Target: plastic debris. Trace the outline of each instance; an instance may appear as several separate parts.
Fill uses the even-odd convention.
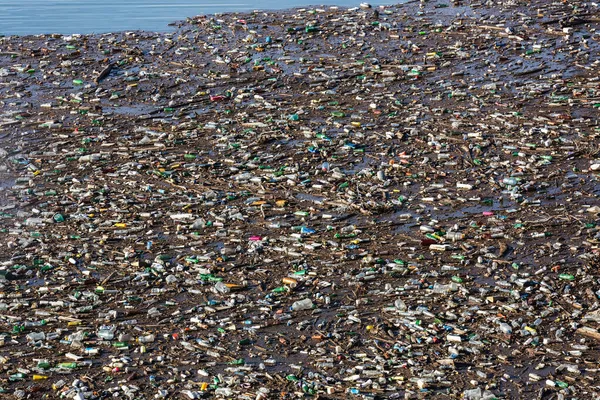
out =
[[[0,37],[0,250],[1,392],[19,398],[226,398],[249,399],[302,398],[465,398],[597,398],[600,292],[598,285],[600,192],[598,4],[591,1],[414,2],[396,6],[331,7],[193,17],[178,23],[175,33],[128,32],[96,35]]]

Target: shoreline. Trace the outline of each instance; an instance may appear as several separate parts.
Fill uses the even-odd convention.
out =
[[[364,9],[313,9],[197,16],[181,22],[172,34],[140,31],[89,35],[42,35],[0,38],[0,303],[3,337],[0,390],[17,398],[42,394],[80,399],[105,398],[113,393],[132,398],[370,398],[538,398],[599,396],[595,385],[599,334],[600,172],[600,21],[597,5],[572,1],[540,2],[417,2]]]
[[[222,15],[233,15],[238,13],[242,14],[287,12],[296,10],[307,9],[345,9],[360,8],[358,1],[355,6],[351,7],[343,5],[327,4],[294,6],[293,4],[284,8],[273,6],[275,8],[267,8],[229,9],[219,12],[211,12],[191,14],[180,17],[176,17],[170,20],[166,19],[164,25],[159,28],[114,29],[91,32],[86,31],[84,32],[75,30],[61,33],[57,31],[53,32],[31,33],[4,34],[0,31],[0,37],[25,37],[30,36],[45,35],[49,36],[54,34],[65,35],[81,34],[86,35],[101,35],[122,33],[129,32],[148,32],[165,34],[175,31],[172,27],[185,22],[189,18],[194,18],[189,15],[209,17],[218,17]],[[382,6],[386,7],[406,3],[400,3],[380,4],[376,3],[371,6],[376,7]],[[147,19],[152,19],[152,17],[141,17],[142,20]],[[407,2],[417,2],[420,0],[409,0]],[[67,9],[66,12],[71,11]]]

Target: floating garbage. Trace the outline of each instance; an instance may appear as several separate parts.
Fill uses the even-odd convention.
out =
[[[599,119],[600,104],[598,4],[591,2],[412,2],[398,6],[311,7],[280,12],[232,13],[193,17],[177,23],[175,33],[129,32],[95,35],[0,37],[0,249],[1,393],[16,398],[242,399],[555,398],[596,398],[600,333],[598,271],[600,250]]]

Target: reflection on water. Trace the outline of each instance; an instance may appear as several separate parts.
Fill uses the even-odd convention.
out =
[[[30,0],[23,2],[12,0],[0,0],[0,35],[18,35],[48,33],[99,33],[130,30],[169,31],[168,23],[191,16],[223,12],[246,11],[257,9],[268,10],[307,6],[309,0],[259,0],[243,2],[203,3],[197,0],[176,0],[171,3],[164,0],[137,0],[121,1],[109,0],[105,1],[89,0]],[[343,0],[331,0],[339,6],[353,7],[359,5],[361,1]],[[370,2],[374,5],[392,3],[379,0]]]

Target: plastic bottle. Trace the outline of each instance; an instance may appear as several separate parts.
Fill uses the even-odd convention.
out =
[[[28,334],[27,333],[26,339],[32,342],[36,342],[41,340],[45,340],[46,336],[44,332],[32,332]]]
[[[60,363],[56,366],[59,368],[62,368],[73,369],[77,368],[77,363],[73,362],[62,362],[64,363]]]
[[[230,292],[230,288],[226,286],[226,284],[222,282],[217,282],[214,287],[216,291],[220,293],[225,294]]]
[[[509,324],[505,323],[500,323],[499,327],[502,332],[509,335],[512,334],[512,328]]]
[[[115,327],[113,326],[108,326],[102,325],[104,326],[101,326],[97,333],[98,338],[105,340],[112,340],[114,337],[115,331]]]
[[[43,369],[47,369],[50,368],[50,363],[46,361],[40,361],[39,363],[38,361],[37,368]]]
[[[42,326],[46,325],[47,321],[45,320],[41,320],[39,321],[25,321],[23,324],[23,326],[28,327]]]
[[[312,300],[307,298],[308,299],[305,299],[294,302],[290,308],[290,310],[295,311],[299,311],[311,309],[314,307]]]
[[[455,241],[460,240],[461,240],[464,238],[464,234],[459,232],[447,232],[445,236],[446,239]]]
[[[120,342],[128,342],[132,340],[133,340],[133,338],[130,334],[126,333],[120,333],[117,340]]]
[[[9,381],[18,381],[23,380],[26,378],[26,374],[22,373],[17,373],[9,376]]]
[[[217,388],[215,391],[215,395],[219,396],[228,397],[232,396],[233,395],[233,391],[231,389],[227,388]]]
[[[150,335],[141,336],[137,338],[137,342],[142,343],[150,343],[155,341],[155,336],[154,334],[150,334]]]

